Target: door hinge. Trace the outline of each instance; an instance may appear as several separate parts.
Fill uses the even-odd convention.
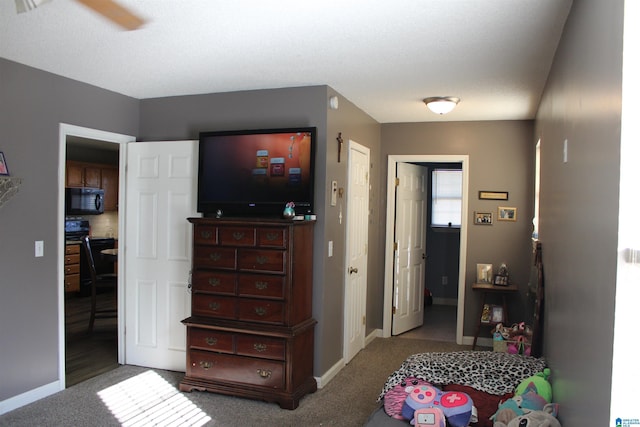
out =
[[[398,250],[398,244],[399,243],[395,242],[393,244],[393,250],[396,251]]]
[[[395,185],[397,188],[400,184],[400,179],[396,177],[395,180]]]
[[[366,316],[363,316],[362,319],[362,324],[366,326]]]
[[[396,313],[396,308],[394,305],[392,308],[392,314],[395,315]]]

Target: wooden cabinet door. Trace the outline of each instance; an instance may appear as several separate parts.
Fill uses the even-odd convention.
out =
[[[101,177],[101,188],[104,189],[104,211],[117,211],[118,207],[118,168],[104,167],[106,168],[102,168]]]
[[[94,166],[86,166],[84,169],[84,186],[92,188],[101,188],[101,184],[102,168]]]
[[[67,162],[66,167],[66,187],[80,187],[84,186],[84,168],[82,165],[70,162]]]

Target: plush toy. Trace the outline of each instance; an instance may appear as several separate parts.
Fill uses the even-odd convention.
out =
[[[531,390],[524,394],[515,396],[499,404],[497,411],[490,419],[494,421],[494,427],[496,422],[501,422],[506,425],[513,419],[529,412],[543,410],[548,403],[538,394],[535,391]]]
[[[548,380],[551,372],[549,368],[545,368],[542,372],[535,373],[535,375],[522,380],[515,390],[515,395],[521,395],[535,387],[535,391],[540,395],[548,402],[552,402],[552,387]]]
[[[429,385],[415,386],[407,397],[403,405],[402,412],[403,419],[410,420],[411,425],[415,424],[414,415],[417,409],[430,408],[439,408],[446,418],[447,424],[453,427],[467,427],[472,417],[473,409],[473,402],[469,395],[463,392],[453,391],[448,391],[444,392],[439,389]]]
[[[513,419],[507,424],[499,421],[494,423],[494,427],[561,427],[561,424],[553,414],[547,410],[543,410],[541,411],[532,411],[526,414],[517,417]]]
[[[405,420],[401,413],[402,413],[402,408],[407,396],[416,386],[425,385],[431,385],[427,381],[413,377],[408,377],[385,393],[383,401],[384,401],[384,409],[386,414],[396,419]]]

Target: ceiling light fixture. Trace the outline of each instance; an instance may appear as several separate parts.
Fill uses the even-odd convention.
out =
[[[423,100],[423,101],[431,111],[437,114],[443,115],[448,113],[453,110],[458,103],[459,103],[460,99],[456,97],[430,97]]]
[[[51,0],[15,0],[16,8],[17,13],[24,13],[31,10],[36,8],[44,3],[45,3]]]

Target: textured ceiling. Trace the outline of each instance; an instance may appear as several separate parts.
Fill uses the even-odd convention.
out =
[[[124,31],[74,0],[53,0],[29,12],[16,14],[14,0],[0,0],[0,57],[140,99],[180,95],[312,85],[329,85],[380,123],[403,122],[530,119],[534,117],[563,26],[571,5],[571,0],[273,0],[123,0],[119,1],[146,19],[148,23],[137,31]],[[420,100],[430,96],[456,96],[462,100],[452,113],[441,117],[431,113]]]

